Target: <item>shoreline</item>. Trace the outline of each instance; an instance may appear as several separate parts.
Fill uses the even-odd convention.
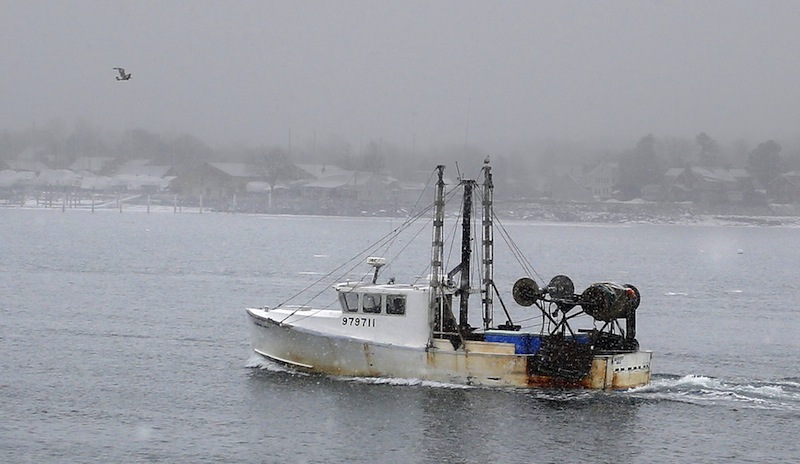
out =
[[[782,226],[800,226],[800,216],[789,214],[776,214],[766,206],[759,208],[760,211],[735,211],[731,209],[724,211],[713,211],[686,204],[620,203],[573,204],[542,204],[538,203],[512,204],[500,202],[496,206],[497,217],[502,221],[526,222],[544,224],[621,224],[706,225],[755,226],[777,227]],[[0,204],[0,210],[46,210],[63,212],[72,211],[93,212],[175,214],[237,214],[278,217],[339,217],[360,218],[383,217],[388,219],[405,217],[405,210],[401,210],[396,214],[383,210],[373,210],[350,207],[329,211],[293,211],[286,208],[272,212],[247,210],[223,211],[211,208],[201,209],[197,206],[150,205],[135,203],[124,203],[122,207],[96,206],[93,210],[91,205],[71,206],[54,205],[50,206],[31,204]]]

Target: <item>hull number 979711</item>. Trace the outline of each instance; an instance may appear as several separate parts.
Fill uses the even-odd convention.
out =
[[[375,327],[375,319],[366,317],[342,317],[342,325],[346,326],[367,327]]]

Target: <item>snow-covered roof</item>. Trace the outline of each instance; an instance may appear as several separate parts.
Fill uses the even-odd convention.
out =
[[[736,182],[736,180],[729,170],[718,168],[711,168],[695,166],[691,168],[691,172],[700,179],[706,181],[711,182],[734,183]]]
[[[304,187],[333,189],[347,186],[356,187],[372,184],[379,184],[387,186],[399,182],[395,178],[388,176],[367,172],[345,171],[338,174],[321,177],[304,183]]]
[[[784,173],[780,174],[771,180],[769,184],[773,185],[777,184],[786,183],[796,186],[800,187],[800,171],[791,171]]]
[[[304,183],[304,186],[310,188],[317,188],[332,189],[339,188],[350,185],[351,186],[355,186],[354,175],[355,173],[347,171],[345,172],[333,175],[327,175],[323,177],[314,179]]]
[[[85,171],[96,172],[102,170],[107,165],[113,161],[113,158],[109,157],[79,157],[70,165],[69,169],[76,171]]]
[[[316,178],[338,175],[348,172],[352,172],[335,165],[323,164],[297,164],[296,167]]]
[[[36,179],[36,184],[43,186],[79,186],[80,184],[81,178],[72,171],[68,170],[49,170],[49,169],[40,172]]]
[[[133,159],[125,162],[120,166],[122,167],[137,166],[143,166],[147,165],[151,163],[151,159]]]
[[[729,171],[732,177],[736,178],[737,179],[744,179],[751,178],[752,176],[746,169],[740,168],[733,168],[729,170]]]
[[[111,180],[111,186],[125,186],[129,190],[139,190],[145,187],[156,187],[162,189],[168,188],[169,184],[175,177],[173,176],[162,177],[141,175],[116,175]]]
[[[25,171],[40,172],[48,169],[48,167],[43,163],[39,161],[28,159],[14,159],[8,160],[6,162],[10,170],[19,171]]]
[[[615,161],[602,160],[588,172],[588,176],[593,176],[608,172],[609,171],[614,171],[619,169],[619,163]]]
[[[260,171],[258,167],[254,165],[245,163],[219,162],[210,162],[209,165],[232,177],[251,178],[256,178],[263,177],[260,173]]]
[[[165,176],[172,168],[169,166],[161,166],[139,165],[122,165],[117,171],[116,176],[141,176],[161,178]]]

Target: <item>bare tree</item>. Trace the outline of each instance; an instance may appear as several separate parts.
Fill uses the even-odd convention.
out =
[[[293,165],[289,153],[281,147],[275,147],[268,151],[262,148],[260,157],[258,161],[258,165],[260,172],[270,187],[270,192],[273,193],[276,186],[281,180],[287,180],[291,178]]]

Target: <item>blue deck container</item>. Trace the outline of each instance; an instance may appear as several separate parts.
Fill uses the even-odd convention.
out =
[[[542,344],[542,339],[541,335],[537,334],[529,334],[530,338],[529,340],[530,344],[529,349],[529,354],[533,354],[537,353],[540,349]]]
[[[488,342],[513,343],[515,347],[515,354],[535,354],[541,348],[541,337],[537,334],[524,333],[515,331],[495,330],[490,330],[485,332],[485,340]]]
[[[568,339],[571,339],[577,341],[577,342],[582,344],[586,344],[590,343],[591,338],[590,333],[584,332],[578,332],[573,336],[567,336]]]

